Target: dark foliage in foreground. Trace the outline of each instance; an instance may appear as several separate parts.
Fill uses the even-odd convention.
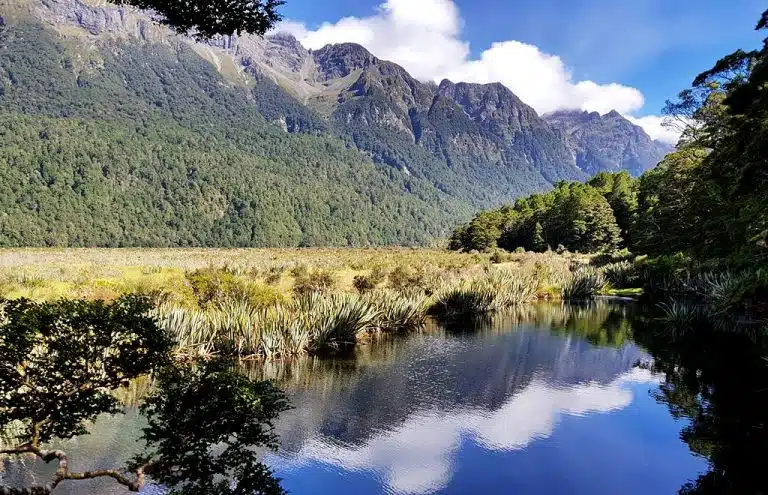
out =
[[[168,25],[181,33],[190,33],[200,38],[210,38],[217,35],[226,35],[246,33],[262,35],[274,26],[281,18],[276,9],[285,3],[281,0],[233,0],[118,0],[116,4],[128,4],[143,9],[151,10],[162,16],[161,22]]]
[[[276,447],[272,421],[288,407],[283,394],[267,382],[254,382],[237,373],[227,363],[215,362],[196,366],[173,363],[170,358],[172,342],[149,315],[150,305],[145,298],[125,297],[113,303],[73,301],[40,304],[23,300],[0,303],[0,423],[4,440],[0,447],[0,455],[14,457],[33,455],[47,463],[56,462],[58,467],[47,482],[29,488],[0,487],[0,492],[15,495],[52,493],[62,482],[109,477],[131,491],[139,491],[149,477],[166,485],[175,494],[240,494],[251,493],[280,494],[284,492],[270,470],[259,461],[252,447]],[[142,409],[149,422],[143,433],[147,448],[130,466],[82,472],[72,472],[67,451],[45,449],[44,444],[55,439],[67,439],[87,433],[86,425],[102,414],[118,414],[122,411],[111,391],[133,379],[153,372],[157,379],[156,387]]]

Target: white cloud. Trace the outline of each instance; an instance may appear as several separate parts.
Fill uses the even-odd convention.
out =
[[[536,378],[523,390],[513,396],[497,410],[470,409],[459,411],[423,411],[409,417],[395,429],[383,431],[361,445],[345,445],[316,436],[306,442],[298,453],[289,458],[273,457],[269,463],[286,471],[300,467],[309,462],[318,462],[335,466],[350,471],[375,471],[393,493],[426,494],[442,489],[449,481],[455,456],[463,438],[469,437],[487,449],[495,451],[510,451],[522,449],[534,441],[551,436],[563,415],[583,416],[589,413],[602,413],[622,409],[630,405],[634,398],[630,386],[635,383],[657,383],[660,379],[647,370],[634,368],[608,384],[586,383],[566,388],[553,386]]]
[[[544,53],[534,46],[516,41],[507,41],[492,44],[491,48],[482,53],[480,59],[458,63],[448,77],[453,80],[479,83],[500,82],[506,85],[524,101],[532,106],[540,113],[544,113],[563,108],[574,108],[605,113],[614,109],[622,113],[627,113],[640,109],[644,104],[644,97],[638,90],[617,84],[600,85],[591,81],[575,81],[562,60],[556,56]]]
[[[637,117],[627,116],[628,120],[644,129],[652,139],[658,140],[667,144],[676,145],[680,136],[680,130],[663,126],[664,117],[656,116],[651,116]]]
[[[641,109],[645,102],[642,92],[634,88],[615,83],[601,84],[587,80],[577,82],[561,57],[542,52],[538,47],[513,40],[494,43],[476,59],[471,59],[469,42],[461,39],[462,21],[458,8],[452,0],[386,0],[373,15],[366,17],[345,17],[333,23],[327,22],[315,29],[308,29],[305,25],[294,22],[284,22],[277,29],[293,33],[304,46],[310,49],[319,49],[327,44],[351,42],[363,45],[379,58],[393,61],[401,65],[418,79],[439,81],[445,77],[452,80],[480,83],[500,82],[508,87],[524,101],[534,107],[540,114],[559,109],[580,109],[605,113],[614,109],[625,115],[631,115]],[[669,130],[661,130],[660,117],[644,117],[634,120],[654,137],[669,142],[676,141]]]

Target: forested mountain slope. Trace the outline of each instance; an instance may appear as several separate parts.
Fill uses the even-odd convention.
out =
[[[456,218],[467,214],[469,207],[423,181],[389,168],[379,167],[355,150],[348,149],[339,138],[286,133],[264,121],[248,90],[232,86],[185,44],[167,45],[123,41],[106,43],[87,60],[38,25],[6,23],[0,34],[0,65],[3,69],[0,109],[0,245],[150,246],[189,245],[252,246],[349,245],[424,243],[437,236]]]
[[[564,136],[502,85],[430,84],[417,81],[398,65],[378,59],[358,45],[341,44],[310,53],[291,36],[223,37],[203,44],[171,33],[137,10],[85,4],[77,0],[3,0],[0,20],[0,245],[127,246],[263,246],[425,244],[443,236],[476,210],[549,188],[560,179],[585,179]]]

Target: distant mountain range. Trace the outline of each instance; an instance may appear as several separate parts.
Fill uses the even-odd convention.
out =
[[[0,117],[4,126],[16,126],[17,133],[0,133],[0,245],[203,245],[248,246],[423,244],[440,237],[474,212],[547,187],[560,180],[583,180],[598,172],[626,170],[636,175],[653,166],[669,151],[617,113],[558,112],[542,117],[501,84],[434,83],[418,81],[399,65],[379,59],[358,44],[337,44],[309,52],[293,36],[223,37],[203,44],[171,33],[137,10],[70,0],[4,0],[0,21]]]
[[[652,140],[642,128],[633,124],[614,110],[602,116],[598,113],[582,111],[559,111],[543,116],[546,121],[563,135],[576,158],[576,166],[591,176],[601,172],[617,172],[626,170],[636,177],[654,166],[667,154],[673,151],[673,147],[659,141]]]

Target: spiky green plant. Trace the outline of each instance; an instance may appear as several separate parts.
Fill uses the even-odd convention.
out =
[[[513,273],[507,270],[492,270],[485,279],[482,279],[477,283],[485,285],[487,289],[493,292],[494,298],[492,309],[501,311],[517,305],[529,303],[535,299],[539,286],[539,281],[534,274],[517,273]]]
[[[384,332],[401,332],[412,331],[422,328],[426,323],[426,297],[421,293],[414,295],[407,295],[390,289],[380,289],[366,295],[366,299],[380,312],[376,324],[377,329]]]
[[[259,321],[263,351],[267,357],[286,356],[295,356],[307,352],[311,338],[311,329],[307,314],[299,311],[295,304],[284,305],[280,304],[263,310],[259,314]]]
[[[659,303],[657,306],[661,311],[663,315],[659,319],[667,324],[673,330],[677,331],[690,329],[700,317],[700,310],[694,305],[688,304],[684,302],[676,301],[671,301],[664,303]]]
[[[440,289],[435,295],[435,301],[431,308],[431,312],[440,318],[451,318],[485,314],[494,310],[496,298],[496,294],[493,288],[486,283],[476,281],[471,283],[461,282],[455,285]]]
[[[612,287],[619,289],[639,287],[640,280],[635,265],[629,261],[625,260],[605,265],[601,269],[607,281]]]
[[[605,277],[601,271],[593,267],[585,266],[577,269],[573,274],[572,278],[563,285],[563,298],[567,300],[584,300],[591,299],[605,289],[607,283]]]
[[[317,304],[312,305],[309,317],[311,332],[308,348],[310,353],[315,354],[340,350],[352,346],[356,343],[358,333],[365,331],[370,328],[376,323],[379,312],[371,303],[356,295],[348,294],[334,294],[324,298]]]
[[[259,311],[252,305],[246,301],[238,300],[230,300],[221,304],[215,311],[210,313],[210,326],[216,329],[220,340],[218,344],[221,348],[240,356],[258,354],[262,347],[262,329],[260,324]]]
[[[206,311],[172,307],[164,305],[155,309],[155,316],[159,325],[167,331],[176,341],[176,350],[180,354],[192,357],[199,357],[210,356],[215,352],[216,344],[218,337]]]

